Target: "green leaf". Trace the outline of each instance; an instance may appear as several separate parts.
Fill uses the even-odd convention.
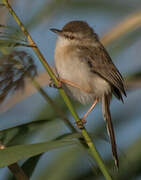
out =
[[[16,146],[19,141],[20,141],[20,142],[24,140],[27,135],[30,134],[31,137],[31,133],[35,130],[40,128],[45,125],[48,121],[46,120],[40,120],[38,121],[34,121],[24,124],[14,127],[3,130],[0,131],[0,140],[2,143],[3,144],[7,146],[16,144]],[[15,141],[16,139],[16,143]]]
[[[60,140],[56,141],[48,142],[32,144],[24,145],[20,145],[6,148],[2,150],[0,150],[0,168],[4,167],[16,162],[25,158],[27,158],[40,154],[44,152],[47,152],[53,149],[54,149],[70,145],[74,145],[79,143],[78,142],[74,140],[73,141],[69,141]]]

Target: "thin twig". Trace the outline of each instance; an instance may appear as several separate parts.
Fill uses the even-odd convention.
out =
[[[116,39],[122,36],[123,35],[128,33],[136,29],[141,26],[141,11],[137,12],[136,12],[131,15],[128,16],[128,17],[113,28],[101,38],[102,43],[105,45],[107,45],[112,42]]]
[[[17,180],[29,180],[29,179],[23,170],[18,164],[19,163],[14,163],[10,165],[9,164],[8,168],[15,177]],[[0,141],[0,150],[5,149],[6,148]]]
[[[141,78],[134,78],[132,79],[127,80],[129,81],[125,81],[125,88],[129,90],[131,90],[141,88]]]
[[[23,170],[17,163],[14,163],[8,166],[9,170],[10,170],[17,180],[29,180],[29,179]]]
[[[16,21],[27,38],[30,45],[34,45],[36,47],[32,47],[32,48],[38,57],[40,61],[41,62],[48,73],[50,77],[51,77],[55,84],[57,86],[59,83],[56,77],[51,68],[42,54],[38,48],[28,32],[18,17],[15,12],[10,5],[7,0],[2,0],[5,5],[8,9],[11,14]],[[86,130],[84,126],[81,130],[81,132],[83,136],[85,141],[88,146],[92,156],[96,161],[101,171],[107,180],[111,180],[112,179],[110,175],[107,170],[107,169],[100,156],[96,149],[96,148],[93,143],[92,140]],[[60,87],[59,92],[64,100],[67,106],[74,118],[76,122],[76,123],[80,122],[80,119],[74,109],[68,97],[65,93],[63,89],[61,88]]]
[[[5,5],[1,3],[0,2],[0,7],[4,7]]]

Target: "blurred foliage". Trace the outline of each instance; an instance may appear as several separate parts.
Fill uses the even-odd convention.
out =
[[[26,77],[34,78],[37,74],[37,69],[31,56],[29,56],[26,52],[22,51],[13,51],[13,52],[8,55],[7,55],[0,57],[0,91],[1,89],[0,96],[0,103],[2,103],[10,92],[14,92],[20,89],[22,89],[24,88],[25,80]]]
[[[6,166],[17,161],[19,161],[22,167],[31,180],[43,180],[47,179],[52,180],[80,180],[103,179],[103,178],[97,167],[89,155],[87,148],[83,143],[83,139],[80,134],[74,127],[74,132],[71,131],[67,124],[64,123],[61,116],[53,107],[48,98],[48,102],[44,105],[34,119],[31,119],[30,122],[20,121],[20,125],[14,125],[9,128],[5,129],[1,126],[0,137],[0,142],[6,146],[6,148],[0,151],[0,167]],[[25,0],[25,6],[20,6],[21,1],[13,1],[13,5],[21,9],[27,13],[26,7],[31,6],[32,15],[27,17],[25,21],[25,25],[32,33],[37,28],[41,26],[52,22],[63,14],[62,9],[66,14],[68,10],[71,10],[93,12],[97,13],[98,18],[100,11],[113,17],[123,14],[127,16],[141,8],[141,2],[135,0],[134,2],[130,1],[96,0],[93,1],[89,0],[53,0],[47,1],[43,0],[37,8],[33,8],[37,1],[31,1]],[[113,162],[110,149],[109,144],[103,143],[105,140],[105,125],[101,119],[97,114],[94,118],[99,123],[88,126],[88,129],[90,129],[91,135],[94,139],[104,159],[106,164],[112,175],[113,179],[122,180],[128,179],[131,180],[141,179],[141,155],[140,151],[141,147],[141,134],[139,133],[134,137],[132,141],[127,137],[128,143],[124,140],[124,145],[120,145],[119,149],[120,163],[120,168],[119,172],[116,172],[113,167]],[[128,93],[128,97],[124,105],[115,106],[116,111],[112,113],[113,116],[115,129],[118,130],[118,135],[122,136],[131,131],[136,131],[137,126],[131,129],[127,126],[130,124],[134,127],[134,121],[139,126],[141,114],[140,112],[141,100],[141,96],[140,89],[133,89],[131,93]],[[9,54],[21,49],[25,51],[26,44],[26,40],[22,33],[13,25],[7,26],[8,23],[11,24],[11,18],[7,18],[6,12],[4,21],[0,22],[0,53],[1,57],[8,57]],[[137,42],[141,40],[141,35],[140,26],[136,29],[128,32],[117,39],[108,46],[109,50],[115,57],[126,51],[129,53],[132,46]],[[59,111],[63,112],[64,117],[70,120],[69,113],[60,96],[57,95],[52,97],[52,101],[59,107]],[[141,67],[134,69],[132,74],[128,73],[128,78],[134,82],[141,78]],[[74,106],[80,111],[84,111],[80,104],[73,102]],[[5,180],[13,180],[12,175],[5,175]],[[136,58],[140,59],[140,55],[137,50]],[[26,114],[23,107],[21,117]],[[7,123],[11,121],[11,117],[7,116]],[[125,62],[119,61],[121,67]],[[7,58],[3,58],[3,62],[7,62]],[[0,173],[3,173],[4,169],[1,169]],[[2,70],[5,71],[5,67],[3,66]],[[74,121],[72,126],[75,126]]]

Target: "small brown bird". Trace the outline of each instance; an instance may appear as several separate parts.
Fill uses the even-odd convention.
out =
[[[97,102],[102,101],[102,106],[103,116],[106,121],[107,128],[110,138],[112,147],[112,151],[116,166],[119,166],[115,137],[113,128],[109,106],[110,106],[110,101],[113,93],[118,99],[123,101],[122,94],[126,95],[124,87],[123,80],[122,76],[113,63],[109,55],[99,40],[98,36],[90,26],[86,22],[82,21],[71,21],[64,26],[62,29],[63,30],[53,29],[50,30],[58,34],[58,37],[56,45],[55,54],[55,65],[56,69],[59,79],[63,86],[66,93],[74,98],[80,102],[80,103],[85,104],[92,102],[93,103],[87,113],[83,116],[82,121],[84,124],[85,119],[89,112],[93,109]]]

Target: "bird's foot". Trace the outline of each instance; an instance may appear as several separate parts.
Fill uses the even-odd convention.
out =
[[[81,122],[84,124],[86,124],[87,121],[83,118],[81,118]]]
[[[58,89],[62,88],[62,81],[61,83],[60,79],[57,85],[52,81],[54,80],[50,79],[49,86],[50,87]]]
[[[84,128],[84,124],[86,123],[86,120],[82,118],[81,120],[80,118],[80,121],[76,123],[77,127],[77,128],[82,129]]]

